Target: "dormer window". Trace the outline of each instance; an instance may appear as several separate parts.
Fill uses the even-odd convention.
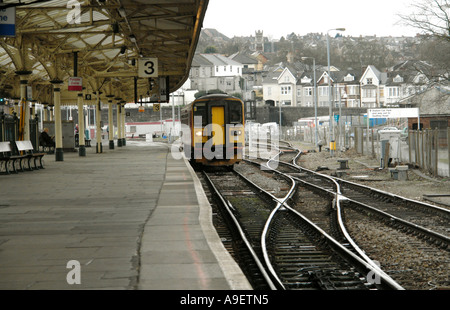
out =
[[[367,78],[366,80],[366,84],[371,85],[373,84],[373,79],[371,78]]]
[[[310,78],[305,76],[305,78],[304,76],[301,80],[301,83],[309,83],[313,80]]]
[[[400,83],[403,82],[403,78],[399,75],[398,75],[392,80],[396,83]]]
[[[344,80],[345,82],[354,81],[354,76],[350,74],[348,74],[348,75],[344,77]]]

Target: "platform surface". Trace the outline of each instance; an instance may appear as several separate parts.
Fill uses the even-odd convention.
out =
[[[76,153],[64,153],[64,161],[56,162],[53,155],[45,155],[45,169],[0,176],[0,289],[22,290],[33,289],[117,289],[160,290],[210,290],[251,289],[242,272],[222,245],[211,223],[211,209],[199,181],[186,160],[172,157],[170,145],[138,141],[129,141],[126,146],[110,150],[103,144],[103,153],[97,155],[94,148],[87,148],[87,157],[81,157]]]

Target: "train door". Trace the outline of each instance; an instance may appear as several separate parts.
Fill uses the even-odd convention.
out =
[[[211,109],[211,118],[213,135],[212,140],[213,138],[213,145],[224,145],[225,143],[225,133],[224,135],[225,127],[225,111],[224,106],[212,106]]]

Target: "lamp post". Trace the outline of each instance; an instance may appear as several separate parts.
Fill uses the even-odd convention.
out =
[[[317,91],[316,78],[316,73],[315,62],[315,58],[311,57],[302,57],[302,60],[309,59],[313,59],[313,77],[314,81],[313,98],[314,103],[315,121],[315,143],[316,147],[318,143],[318,128],[317,109],[317,94],[316,89]]]
[[[330,149],[330,153],[332,157],[334,155],[331,143],[332,134],[333,130],[332,131],[333,126],[332,105],[331,88],[331,84],[330,63],[330,51],[329,36],[329,32],[335,30],[340,31],[344,31],[347,29],[343,28],[336,28],[332,29],[327,30],[327,52],[328,72],[328,87],[329,107],[329,129]]]

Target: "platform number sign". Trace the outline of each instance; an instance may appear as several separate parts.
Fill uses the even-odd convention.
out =
[[[16,15],[16,11],[15,7],[6,8],[2,8],[2,6],[0,3],[0,37],[14,37],[16,33],[15,20]],[[1,4],[4,1],[0,1]]]
[[[156,58],[142,58],[138,59],[138,76],[142,78],[154,77],[158,77],[158,59]]]
[[[155,112],[159,112],[160,110],[160,104],[155,104],[157,103],[153,104],[153,111]]]

